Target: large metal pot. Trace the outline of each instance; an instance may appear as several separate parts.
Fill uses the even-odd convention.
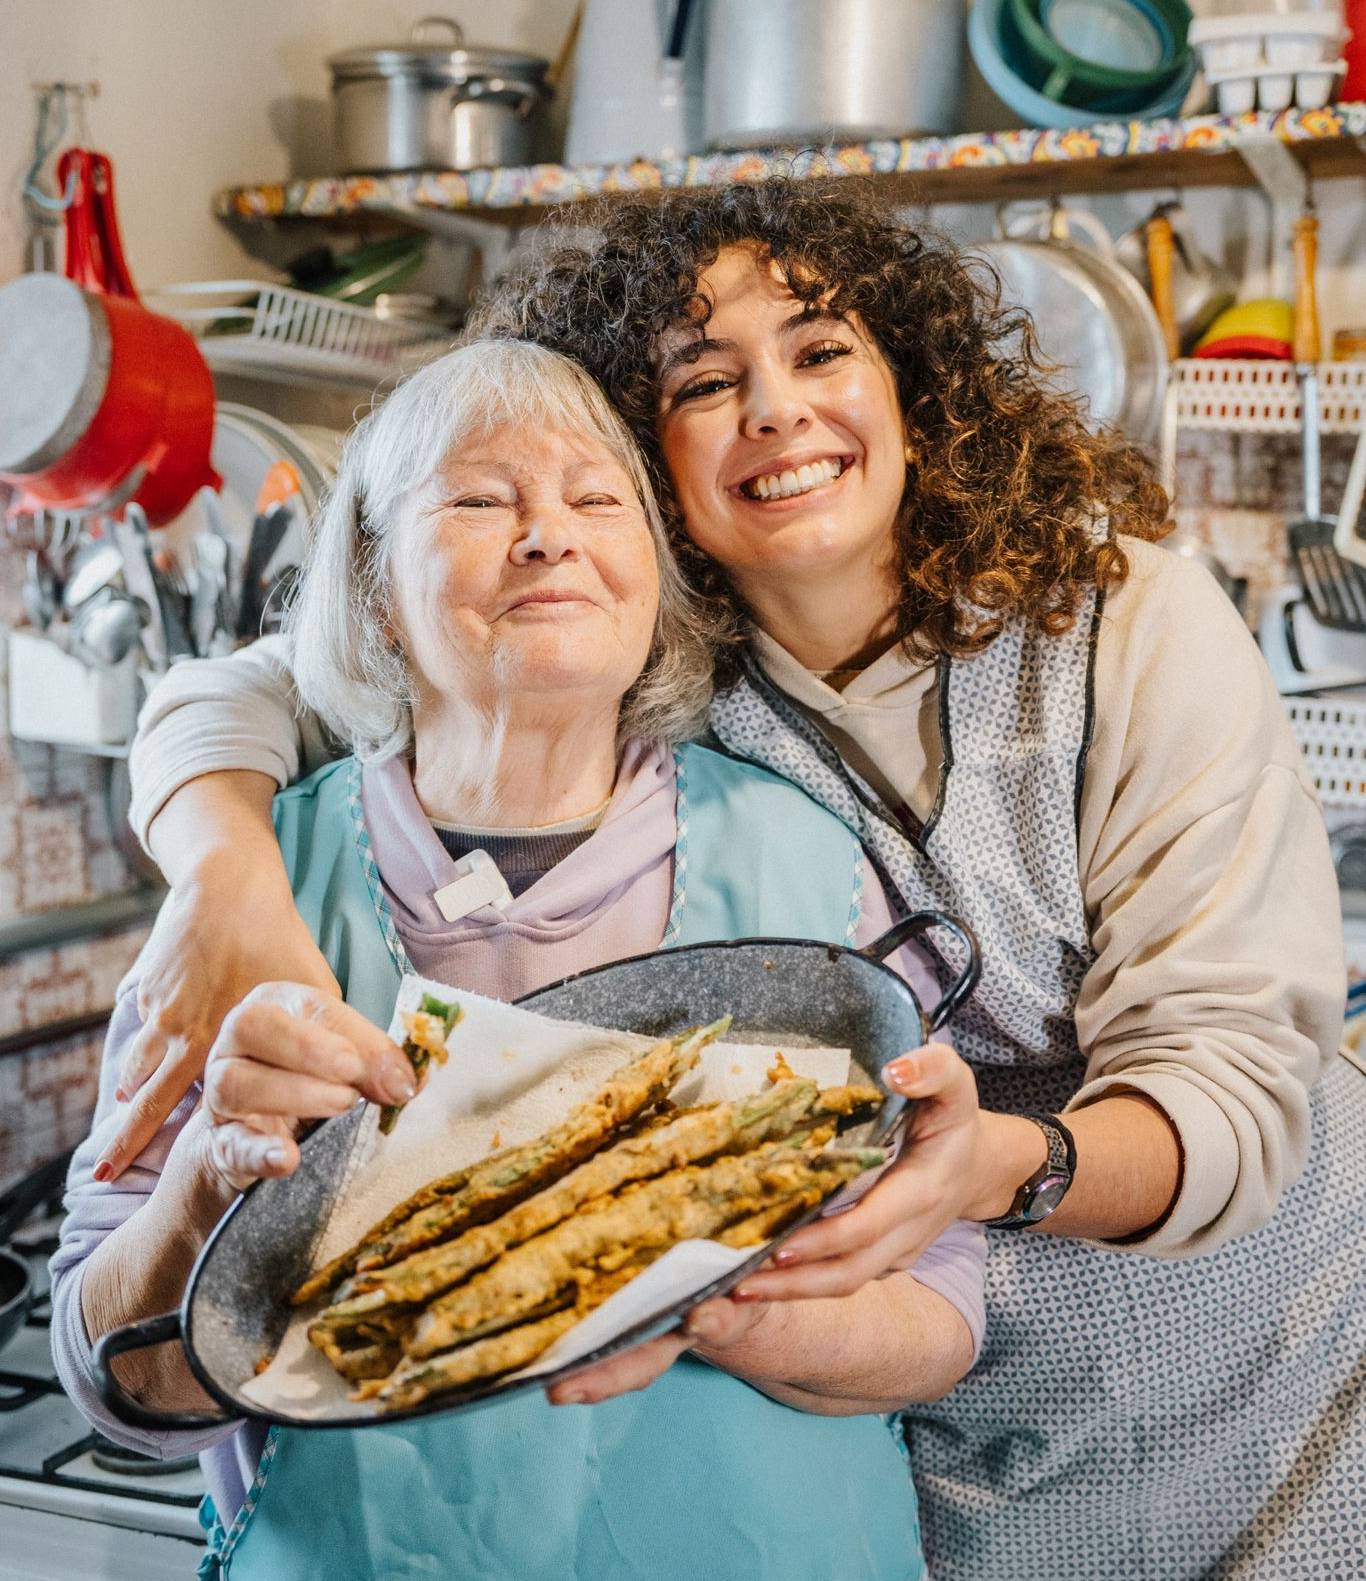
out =
[[[334,146],[339,168],[346,173],[392,173],[423,170],[525,165],[532,159],[537,110],[551,95],[544,78],[549,63],[540,57],[465,45],[462,28],[451,19],[431,16],[415,24],[408,44],[351,50],[328,59],[333,78]],[[445,35],[439,41],[427,42],[434,32]]]
[[[1118,426],[1131,441],[1151,446],[1158,437],[1169,370],[1161,327],[1150,302],[1135,278],[1110,257],[1063,239],[1009,239],[989,242],[975,249],[987,256],[1002,278],[1005,301],[1030,312],[1041,353],[1055,367],[1050,380],[1056,387],[1085,399],[1091,427]]]
[[[709,0],[706,14],[705,139],[712,148],[760,147],[826,139],[836,141],[952,131],[961,95],[965,9],[955,0]]]

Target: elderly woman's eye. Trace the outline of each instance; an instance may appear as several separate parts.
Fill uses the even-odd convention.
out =
[[[574,502],[577,507],[612,506],[617,505],[621,502],[611,494],[599,492],[587,495]]]
[[[453,508],[494,508],[504,503],[494,497],[486,495],[468,495],[455,498],[450,503]]]

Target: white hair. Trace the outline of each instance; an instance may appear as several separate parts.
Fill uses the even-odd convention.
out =
[[[623,699],[618,738],[647,737],[673,744],[697,734],[705,718],[712,691],[713,645],[708,618],[698,609],[675,562],[639,449],[597,383],[575,362],[538,344],[509,339],[481,339],[465,343],[410,376],[348,435],[333,487],[322,505],[286,624],[294,639],[294,674],[300,698],[364,759],[379,760],[405,750],[411,738],[412,679],[391,635],[391,546],[401,501],[432,479],[451,450],[505,425],[556,428],[601,441],[629,474],[655,543],[661,599],[644,671]]]

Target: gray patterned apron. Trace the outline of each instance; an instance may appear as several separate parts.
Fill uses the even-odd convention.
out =
[[[975,1371],[943,1401],[913,1408],[908,1423],[927,1556],[939,1581],[1361,1581],[1366,1563],[1366,1077],[1335,1056],[1313,1091],[1311,1161],[1269,1225],[1209,1255],[1174,1262],[1060,1238],[990,1232],[987,1339]],[[937,905],[962,915],[979,934],[985,966],[975,1001],[954,1023],[953,1042],[973,1064],[985,1106],[1007,1111],[1062,1108],[1084,1079],[1072,1010],[1092,956],[1076,853],[1079,796],[1091,731],[1094,655],[1102,611],[1097,598],[1065,637],[1039,639],[1014,623],[979,657],[940,663],[940,724],[945,757],[935,809],[925,824],[885,807],[806,716],[747,659],[743,679],[714,704],[711,727],[723,747],[791,778],[856,829],[888,885],[908,909]]]

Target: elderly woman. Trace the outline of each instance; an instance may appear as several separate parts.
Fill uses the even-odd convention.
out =
[[[614,203],[595,238],[555,247],[486,306],[486,325],[558,348],[592,371],[641,441],[691,581],[736,634],[709,723],[728,752],[788,776],[849,822],[906,908],[946,904],[969,920],[984,943],[983,981],[954,1038],[976,1072],[985,1107],[970,1158],[950,1176],[915,1150],[853,1211],[794,1238],[790,1265],[749,1282],[768,1297],[838,1293],[915,1257],[948,1216],[992,1222],[984,1363],[948,1399],[911,1409],[909,1438],[931,1566],[946,1581],[1143,1575],[1327,1580],[1362,1571],[1366,1423],[1366,1078],[1337,1052],[1345,987],[1336,888],[1314,792],[1262,660],[1232,607],[1198,566],[1161,550],[1168,508],[1144,458],[1111,434],[1094,434],[1042,375],[1022,316],[1003,310],[988,274],[852,188],[783,181]],[[192,1076],[231,996],[273,967],[241,940],[240,864],[271,908],[270,937],[312,981],[325,975],[289,906],[266,816],[270,793],[318,749],[291,717],[286,659],[276,648],[173,675],[153,705],[134,766],[142,824],[174,885],[189,946],[166,937],[147,973],[152,1025],[128,1070],[149,1112],[128,1119],[132,1145]]]
[[[572,363],[536,346],[507,342],[468,345],[422,371],[352,435],[293,612],[300,694],[358,753],[278,798],[275,823],[295,891],[346,1001],[288,981],[258,987],[228,1019],[208,1059],[201,1102],[185,1102],[117,1185],[91,1178],[114,1121],[116,1073],[138,1023],[136,985],[126,987],[111,1027],[96,1131],[72,1164],[69,1216],[54,1264],[54,1345],[64,1382],[106,1432],[151,1450],[202,1448],[217,1517],[211,1542],[221,1573],[235,1580],[466,1574],[488,1581],[658,1581],[665,1577],[914,1578],[922,1574],[913,1490],[884,1412],[946,1391],[968,1367],[979,1328],[980,1231],[950,1232],[916,1268],[847,1298],[760,1311],[711,1302],[692,1317],[696,1353],[646,1391],[575,1413],[526,1394],[484,1411],[326,1434],[243,1426],[197,1437],[136,1434],[109,1420],[90,1387],[89,1343],[115,1326],[174,1304],[205,1234],[245,1183],[295,1168],[299,1125],[366,1099],[391,1103],[412,1095],[412,1072],[374,1023],[388,1020],[403,961],[450,983],[511,997],[572,971],[667,943],[746,932],[868,937],[890,923],[888,909],[847,828],[785,782],[702,749],[667,746],[693,732],[709,700],[711,658],[671,560],[637,450],[591,380]],[[970,1075],[942,1046],[921,1063],[923,1145],[953,1161],[976,1120]],[[478,845],[494,853],[516,896],[507,913],[447,917],[437,900],[459,856]],[[127,1368],[128,1384],[149,1401],[184,1406],[201,1398],[179,1352]],[[570,1379],[559,1402],[589,1397]],[[688,828],[686,873],[674,846]]]

